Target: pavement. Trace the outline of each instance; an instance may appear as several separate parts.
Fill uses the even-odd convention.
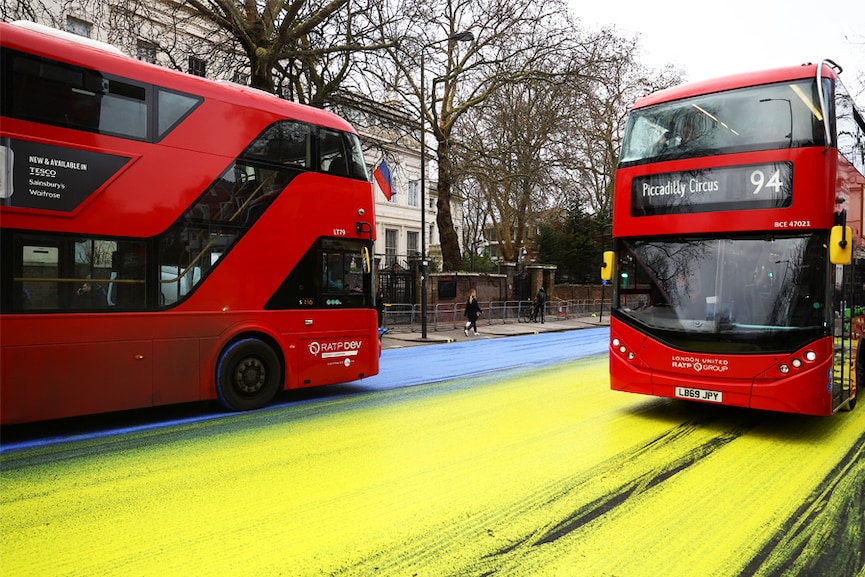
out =
[[[482,339],[566,331],[609,326],[609,316],[600,317],[591,315],[562,318],[550,315],[544,323],[508,322],[482,319],[478,321],[478,337],[469,332],[468,338],[464,334],[462,326],[434,329],[430,324],[427,328],[427,337],[423,338],[419,327],[398,326],[390,329],[382,337],[383,348],[388,349],[431,344],[439,344]]]

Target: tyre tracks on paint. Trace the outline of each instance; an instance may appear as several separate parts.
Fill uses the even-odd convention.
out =
[[[865,409],[826,418],[761,413],[610,392],[606,357],[594,357],[562,365],[390,390],[347,387],[346,392],[254,413],[103,438],[30,448],[0,455],[0,554],[4,574],[39,575],[353,576],[674,577],[709,576],[864,575]]]

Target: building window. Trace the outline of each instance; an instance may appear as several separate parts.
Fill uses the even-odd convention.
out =
[[[406,241],[407,245],[407,254],[409,257],[418,255],[420,253],[419,246],[419,233],[410,231],[407,233],[407,237]]]
[[[413,207],[420,207],[419,198],[419,180],[411,180],[408,184],[408,193],[407,202],[408,206]]]
[[[67,16],[66,23],[66,31],[78,35],[89,38],[91,38],[92,24],[83,20],[69,16]]]
[[[397,252],[397,243],[398,231],[395,229],[385,229],[385,266],[390,267],[396,264]]]
[[[203,60],[193,56],[190,56],[188,61],[189,67],[188,72],[193,75],[202,77],[206,77],[206,62]]]
[[[138,60],[155,64],[157,51],[155,45],[144,40],[138,40],[137,42],[136,57]]]
[[[233,78],[233,82],[240,85],[249,86],[249,74],[238,70],[234,72]]]

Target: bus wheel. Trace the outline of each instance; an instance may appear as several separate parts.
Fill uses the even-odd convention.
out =
[[[232,343],[220,356],[216,370],[216,385],[218,397],[221,404],[231,410],[242,411],[260,408],[268,404],[279,390],[281,379],[280,361],[274,350],[260,339],[248,338]]]

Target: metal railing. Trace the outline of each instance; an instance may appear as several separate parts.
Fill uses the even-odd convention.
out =
[[[600,316],[604,312],[610,310],[610,301],[598,299],[581,299],[568,301],[554,300],[546,302],[544,318],[547,322],[582,317]],[[478,321],[478,326],[521,322],[527,320],[527,313],[533,309],[534,303],[528,300],[522,301],[483,301],[479,303],[483,312]],[[417,304],[390,303],[385,306],[383,327],[389,330],[404,330],[416,332],[421,330],[421,306]],[[451,330],[461,327],[465,322],[464,312],[465,302],[427,305],[427,321],[428,331]]]

